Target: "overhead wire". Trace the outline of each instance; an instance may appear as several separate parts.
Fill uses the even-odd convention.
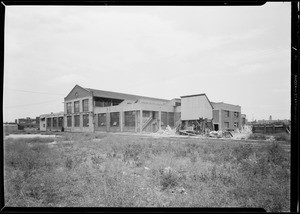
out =
[[[9,108],[22,107],[34,105],[45,104],[43,103],[48,103],[52,102],[57,101],[57,99],[55,100],[51,100],[43,102],[37,103],[27,104],[23,105],[11,106],[4,106],[4,108]]]
[[[65,95],[63,94],[52,93],[44,92],[31,91],[25,90],[15,89],[5,88],[5,90],[16,91],[30,93],[37,93],[42,94],[57,95]]]

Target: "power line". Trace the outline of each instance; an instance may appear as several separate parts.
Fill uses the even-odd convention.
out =
[[[14,89],[5,88],[5,90],[16,91],[30,93],[37,93],[42,94],[57,95],[63,95],[65,94],[60,94],[52,93],[44,92],[30,91],[26,90]]]
[[[29,106],[41,104],[53,102],[58,100],[57,99],[55,100],[48,101],[37,103],[35,103],[23,105],[11,106],[6,106],[3,108],[11,108],[20,107]]]

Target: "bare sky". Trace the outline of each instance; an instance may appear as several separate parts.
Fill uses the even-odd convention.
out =
[[[213,7],[165,7],[157,6],[153,7],[69,6],[56,7],[44,6],[7,6],[5,17],[5,41],[3,114],[4,122],[14,121],[14,119],[26,117],[35,117],[46,113],[63,111],[63,101],[72,88],[77,84],[83,87],[168,99],[177,98],[186,95],[205,93],[211,101],[240,105],[249,120],[256,119],[268,119],[271,114],[273,119],[290,119],[290,75],[291,11],[289,2],[272,2],[262,6],[240,7],[227,7],[223,6]]]

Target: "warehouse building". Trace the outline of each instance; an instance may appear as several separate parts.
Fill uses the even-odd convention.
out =
[[[202,119],[211,123],[211,130],[224,130],[228,129],[241,128],[241,107],[223,103],[212,103],[205,94],[200,94],[184,96],[170,100],[120,93],[87,88],[76,85],[64,99],[64,112],[41,115],[40,128],[43,131],[60,131],[62,130],[72,132],[95,132],[99,131],[114,132],[155,132],[159,130],[164,129],[168,126],[174,128],[181,122],[188,126],[197,120]],[[225,111],[229,111],[229,116],[225,116]]]
[[[174,127],[175,122],[180,119],[180,99],[176,99],[168,100],[141,96],[119,93],[86,88],[76,85],[67,96],[64,100],[65,112],[64,117],[65,131],[78,132],[91,132],[98,131],[121,132],[140,132],[144,131],[149,132],[155,132],[162,128],[164,128],[168,125]]]

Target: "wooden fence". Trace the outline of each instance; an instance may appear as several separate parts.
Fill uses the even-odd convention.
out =
[[[259,133],[270,134],[286,132],[290,133],[290,125],[289,125],[282,123],[280,124],[253,124],[252,127],[252,133]]]

